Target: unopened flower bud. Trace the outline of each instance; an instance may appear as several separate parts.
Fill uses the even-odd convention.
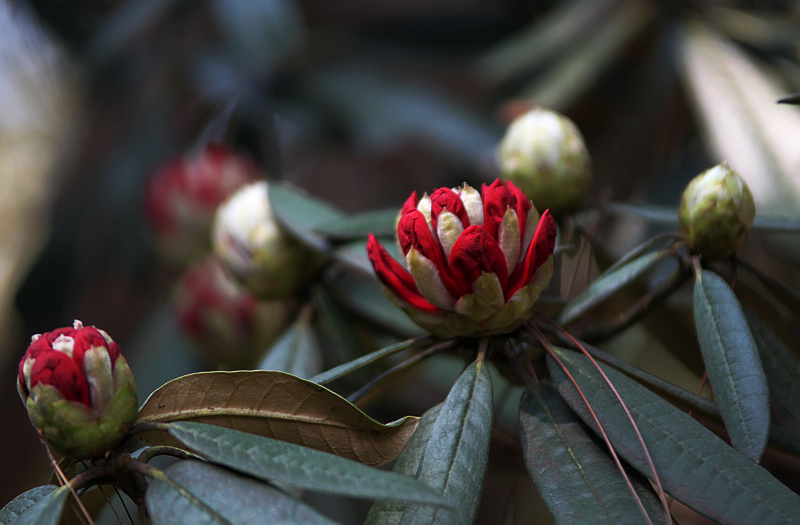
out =
[[[38,429],[57,451],[67,456],[79,459],[89,459],[101,456],[125,437],[137,418],[137,393],[134,377],[118,346],[104,331],[84,326],[76,320],[72,328],[63,328],[33,336],[32,341],[19,365],[17,388],[33,426]]]
[[[269,202],[267,181],[260,181],[243,187],[218,208],[213,228],[212,237],[214,251],[234,278],[262,299],[271,300],[287,299],[295,294],[306,285],[318,266],[318,260],[314,253],[283,229],[274,217]]]
[[[549,284],[553,271],[553,254],[556,238],[556,226],[548,210],[540,215],[521,190],[512,183],[504,183],[498,179],[491,186],[483,185],[481,193],[467,185],[457,188],[442,188],[420,198],[414,192],[403,206],[397,228],[397,239],[404,256],[405,266],[396,261],[371,233],[367,244],[368,256],[388,298],[403,310],[417,324],[441,337],[479,337],[513,331],[530,318],[541,291]]]
[[[744,180],[726,161],[696,176],[689,184],[682,195],[679,213],[679,219],[682,232],[692,251],[710,259],[721,259],[729,257],[743,245],[754,222],[756,210],[753,195]]]
[[[209,144],[200,154],[173,159],[154,172],[147,184],[145,199],[145,210],[160,252],[173,263],[183,264],[210,251],[210,231],[217,206],[243,185],[256,181],[261,177],[260,169],[249,156],[234,151],[224,144]]]
[[[221,263],[216,257],[211,256],[187,271],[180,280],[174,298],[174,309],[179,324],[203,352],[211,359],[227,368],[240,369],[251,368],[287,325],[292,308],[288,301],[262,301],[236,283],[228,276]]]
[[[522,189],[537,208],[555,212],[567,210],[578,206],[584,198],[591,182],[590,158],[582,136],[576,125],[568,118],[556,112],[539,108],[535,108],[515,119],[510,125],[498,148],[498,161],[502,179],[512,182]]]

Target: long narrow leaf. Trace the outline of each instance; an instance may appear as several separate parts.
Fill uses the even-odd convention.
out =
[[[418,344],[418,340],[407,340],[381,349],[317,375],[310,380],[319,384],[326,384],[364,366],[384,358],[406,350]]]
[[[447,505],[446,500],[433,489],[412,478],[376,469],[355,461],[295,444],[215,426],[196,423],[181,422],[171,424],[169,431],[173,436],[208,460],[260,479],[282,483],[304,489],[372,499],[385,499],[435,505]]]
[[[408,508],[401,521],[403,525],[422,524],[470,524],[475,520],[486,470],[493,415],[492,388],[488,367],[479,359],[465,370],[454,385],[443,404],[425,447],[417,476],[419,480],[433,487],[443,495],[457,510],[416,506]]]
[[[766,445],[769,431],[769,391],[756,345],[736,296],[724,280],[714,272],[705,270],[698,272],[694,288],[694,309],[695,323],[705,364],[720,412],[734,447],[754,461],[758,461]]]
[[[700,513],[720,523],[749,525],[754,523],[789,524],[800,522],[800,498],[760,466],[734,450],[719,438],[692,418],[629,378],[605,365],[601,365],[624,400],[641,432],[665,490],[673,497]],[[653,477],[638,440],[633,434],[629,420],[600,374],[584,356],[570,351],[553,349],[575,379],[586,397],[591,400],[592,406],[616,450],[635,468],[648,477]],[[555,361],[548,356],[548,365],[555,384],[564,398],[588,425],[597,431],[595,423],[575,388]]]
[[[4,507],[0,513],[0,524],[29,525],[54,525],[59,523],[65,502],[70,492],[67,486],[55,488],[51,486],[45,486],[32,489],[18,496]]]
[[[310,324],[310,316],[303,316],[284,332],[278,340],[272,345],[267,354],[258,365],[258,369],[283,371],[302,378],[307,378],[322,371],[321,352],[317,338]]]
[[[334,523],[296,499],[265,483],[210,464],[194,461],[182,461],[165,470],[165,478],[155,478],[148,488],[146,499],[148,511],[154,525],[235,524],[247,525],[257,523],[309,525],[330,525]]]
[[[640,524],[644,520],[640,508],[611,458],[587,435],[578,418],[554,388],[541,384],[536,390],[525,390],[520,402],[519,413],[520,434],[526,465],[540,493],[559,524],[625,523]],[[655,523],[663,514],[659,501],[650,490],[634,479],[637,495],[651,520]]]
[[[659,262],[670,256],[671,252],[667,250],[663,250],[640,256],[622,267],[599,276],[595,281],[579,294],[568,302],[556,318],[556,322],[562,326],[570,323],[626,285],[638,278]]]

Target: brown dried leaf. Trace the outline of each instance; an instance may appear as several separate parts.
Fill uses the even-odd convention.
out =
[[[151,394],[140,410],[137,423],[191,421],[216,425],[303,445],[375,466],[379,466],[394,460],[401,451],[417,426],[419,418],[409,416],[388,425],[384,425],[372,419],[342,397],[319,385],[284,372],[272,371],[237,371],[233,372],[204,372],[183,376],[167,383]],[[179,444],[164,431],[147,431],[137,437],[147,445]]]

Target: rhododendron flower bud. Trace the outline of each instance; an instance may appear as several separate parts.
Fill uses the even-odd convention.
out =
[[[413,321],[441,337],[466,336],[476,337],[513,331],[529,319],[539,295],[549,282],[553,271],[552,255],[555,247],[556,227],[548,209],[540,218],[536,209],[522,191],[512,183],[503,183],[499,179],[479,192],[466,184],[459,188],[441,188],[419,199],[414,192],[403,206],[397,226],[397,237],[407,267],[396,261],[373,235],[369,236],[367,247],[369,258],[388,298],[405,311]]]
[[[319,264],[314,253],[284,230],[275,219],[269,203],[267,181],[260,181],[243,187],[218,208],[212,234],[214,250],[231,274],[247,288],[263,299],[271,300],[284,299],[291,297],[304,287]]]
[[[209,144],[201,153],[171,160],[158,169],[151,177],[146,188],[145,209],[160,251],[172,262],[181,264],[210,251],[210,231],[217,206],[243,185],[256,181],[261,177],[260,169],[249,156],[234,151],[224,144]]]
[[[723,163],[703,172],[692,180],[684,191],[680,205],[679,218],[681,229],[692,251],[708,258],[719,259],[728,257],[740,248],[746,239],[755,219],[755,205],[753,196],[747,184],[727,162]]]
[[[252,367],[263,353],[287,325],[292,307],[287,301],[261,301],[255,295],[241,287],[228,276],[219,260],[212,256],[188,270],[180,280],[174,298],[174,309],[179,324],[198,346],[214,361],[226,367],[239,369]]]
[[[557,212],[570,209],[580,204],[584,198],[591,182],[590,158],[582,136],[576,125],[568,118],[556,112],[535,107],[512,122],[499,146],[498,160],[502,178],[518,185],[540,210],[547,208]]]
[[[32,341],[19,365],[17,388],[32,423],[59,453],[78,459],[89,459],[98,457],[118,443],[127,434],[137,417],[137,393],[134,377],[118,346],[104,331],[91,327],[85,327],[76,320],[72,328],[61,328],[47,333],[34,335]]]

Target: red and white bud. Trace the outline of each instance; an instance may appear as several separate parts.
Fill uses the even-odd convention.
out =
[[[174,298],[174,311],[180,325],[202,351],[211,359],[225,368],[240,369],[251,368],[288,324],[293,307],[288,301],[262,301],[232,280],[216,257],[211,256],[187,271],[180,280]]]
[[[134,377],[118,346],[105,332],[94,327],[85,327],[77,319],[73,326],[35,335],[19,365],[17,387],[33,426],[39,429],[56,450],[65,455],[79,459],[90,459],[100,456],[119,442],[127,434],[137,417],[137,393]]]
[[[300,291],[307,283],[317,268],[318,261],[313,252],[284,230],[274,217],[269,202],[267,181],[262,180],[243,187],[218,208],[213,227],[212,238],[214,251],[231,275],[248,289],[263,299],[270,300],[288,299]]]
[[[215,143],[208,145],[200,154],[175,158],[162,166],[148,179],[145,198],[145,210],[160,251],[173,263],[183,264],[210,251],[210,231],[217,206],[242,186],[257,180],[263,175],[255,162],[247,155],[235,151],[223,144]]]
[[[367,247],[369,258],[387,296],[418,324],[441,337],[464,336],[476,337],[513,331],[529,319],[539,295],[549,282],[553,271],[552,255],[555,246],[556,226],[548,210],[541,216],[523,192],[512,183],[504,183],[498,179],[491,186],[483,185],[480,193],[466,184],[460,188],[440,188],[420,199],[414,192],[403,206],[397,226],[397,239],[405,261],[405,267],[396,261],[373,235],[369,236]]]

